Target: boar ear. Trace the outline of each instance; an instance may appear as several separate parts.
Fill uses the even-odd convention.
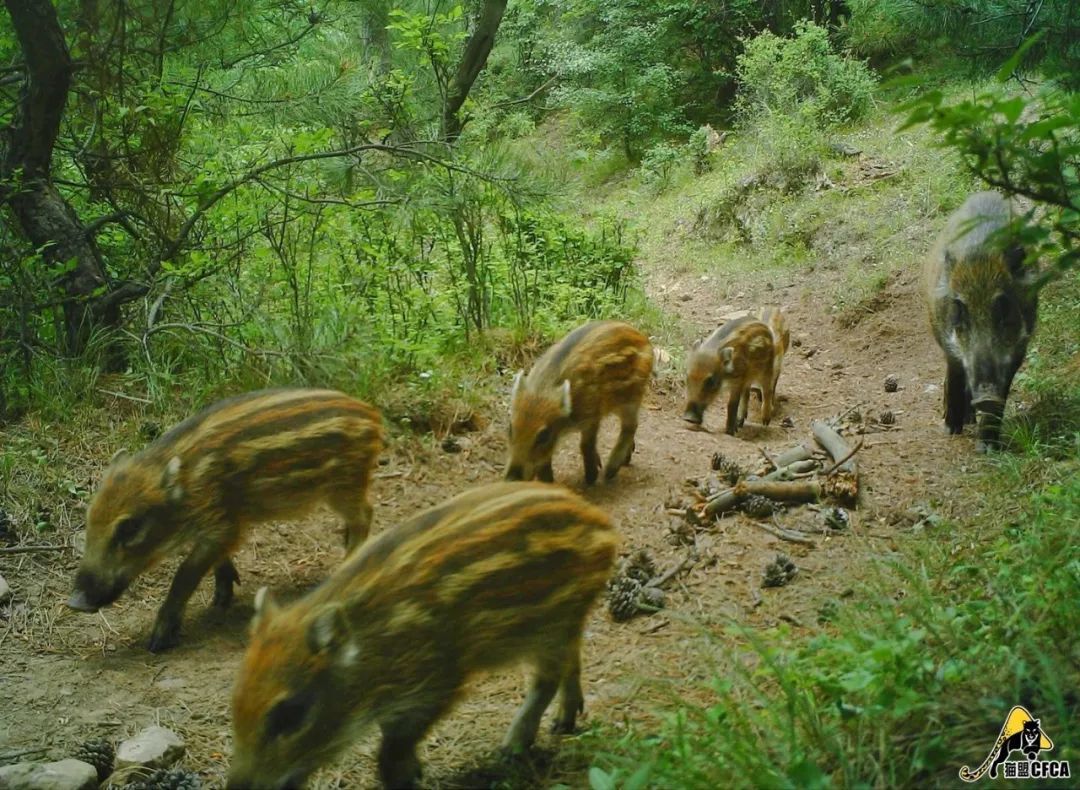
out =
[[[109,461],[110,465],[114,464],[119,461],[125,458],[129,455],[129,451],[125,448],[120,448],[113,454]]]
[[[181,466],[181,460],[178,456],[174,456],[167,464],[161,478],[161,486],[165,490],[168,501],[175,504],[182,500],[184,493],[179,477]]]
[[[263,624],[276,615],[278,607],[268,587],[263,586],[256,592],[254,600],[254,616],[251,623],[252,632],[259,629]]]
[[[341,606],[337,603],[325,607],[319,611],[309,626],[307,634],[307,642],[310,651],[315,654],[324,653],[343,643],[348,633],[348,629]]]
[[[519,370],[515,376],[512,386],[510,397],[510,402],[512,406],[517,397],[520,389],[524,374],[524,370]]]
[[[730,374],[734,372],[733,362],[734,350],[730,347],[726,347],[720,350],[719,357],[725,373]]]
[[[561,412],[564,417],[570,417],[572,412],[571,385],[569,379],[563,381],[560,394],[561,397],[560,402]]]

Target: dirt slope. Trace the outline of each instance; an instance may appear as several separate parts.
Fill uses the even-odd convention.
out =
[[[732,621],[766,628],[784,619],[796,630],[813,625],[823,601],[857,604],[868,558],[888,555],[902,526],[893,518],[914,503],[933,501],[944,515],[965,467],[978,464],[969,436],[952,441],[942,432],[940,414],[942,360],[927,331],[913,271],[896,276],[848,329],[827,316],[810,277],[774,291],[748,289],[736,305],[717,305],[711,286],[697,275],[654,274],[650,287],[659,302],[705,333],[714,327],[723,309],[754,307],[764,301],[784,304],[798,346],[790,350],[779,385],[780,411],[769,429],[756,424],[756,409],[738,439],[719,433],[723,415],[716,407],[705,416],[712,433],[688,431],[680,419],[682,390],[676,370],[660,375],[643,413],[634,462],[612,485],[599,485],[585,495],[611,512],[629,549],[648,548],[664,569],[687,554],[669,534],[679,520],[665,514],[665,501],[691,501],[684,480],[708,475],[710,456],[718,451],[752,468],[760,465],[759,447],[778,450],[808,439],[810,420],[829,417],[861,403],[867,417],[888,409],[896,416],[896,429],[868,435],[860,457],[864,499],[849,535],[819,540],[815,548],[781,542],[739,515],[698,536],[701,559],[671,587],[667,612],[617,625],[598,609],[588,626],[583,667],[587,712],[583,722],[650,721],[671,692],[701,698],[715,667],[698,625],[717,626]],[[315,584],[340,560],[340,537],[329,514],[298,525],[267,525],[235,557],[242,581],[236,606],[224,615],[209,610],[210,583],[204,583],[189,607],[184,644],[165,655],[150,655],[143,647],[173,567],[161,569],[140,580],[116,606],[90,617],[69,611],[63,606],[75,564],[68,554],[0,557],[0,570],[17,592],[13,606],[0,609],[0,755],[48,745],[58,759],[69,746],[98,734],[116,740],[157,721],[188,739],[187,764],[216,786],[225,773],[229,748],[228,694],[241,652],[253,593],[267,583],[288,598]],[[434,442],[396,444],[375,488],[377,530],[463,489],[501,476],[505,425],[501,406],[487,431],[464,437],[462,453],[446,453]],[[493,752],[524,692],[524,677],[515,671],[486,679],[430,736],[423,752],[430,787],[476,786],[500,775]],[[374,782],[373,737],[319,776],[319,787],[368,787]],[[514,770],[515,787],[535,770],[538,784],[584,785],[582,760],[542,758],[557,743],[545,734],[536,767]],[[780,589],[760,590],[763,567],[780,550],[792,556],[801,570],[794,583]],[[575,440],[568,440],[557,457],[556,478],[580,488],[581,475]],[[779,516],[779,524],[810,528],[820,517],[806,507]],[[900,390],[888,395],[881,384],[888,373],[898,377]],[[603,433],[601,452],[612,443],[613,425]]]

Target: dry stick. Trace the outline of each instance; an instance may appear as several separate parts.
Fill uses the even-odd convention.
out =
[[[691,562],[691,557],[688,555],[682,559],[679,563],[669,570],[657,577],[648,581],[644,586],[649,587],[661,588],[667,582],[683,570],[687,564]]]
[[[845,417],[852,412],[865,405],[865,402],[859,402],[829,420],[830,423],[837,424]]]
[[[800,533],[771,525],[763,522],[753,521],[752,523],[777,538],[787,541],[800,544],[812,546],[816,546],[816,542],[808,537]]]
[[[763,447],[759,446],[757,448],[759,452],[764,458],[771,468],[772,470],[776,470],[781,466],[773,459]]]
[[[30,546],[4,547],[0,548],[0,554],[15,554],[58,551],[70,550],[72,547],[64,545],[63,546],[49,545],[36,545]]]
[[[846,456],[836,463],[828,470],[823,475],[827,477],[830,476],[837,471],[853,458],[853,456],[864,446],[864,439],[860,438],[859,442],[855,446]]]
[[[153,401],[141,397],[129,395],[122,393],[101,388],[97,388],[98,392],[119,398],[144,404],[152,405]]]

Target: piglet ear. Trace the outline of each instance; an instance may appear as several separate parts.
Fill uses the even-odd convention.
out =
[[[130,455],[129,451],[125,448],[120,448],[114,453],[110,459],[110,465],[114,464]]]
[[[519,393],[524,375],[524,370],[519,370],[515,376],[512,386],[510,396],[511,408]]]
[[[569,380],[564,380],[561,389],[561,412],[564,417],[570,417],[572,412],[571,385]]]
[[[181,460],[178,456],[174,456],[167,464],[161,478],[161,486],[165,491],[167,500],[173,504],[177,504],[183,499],[184,493],[180,480]]]
[[[263,586],[256,592],[254,600],[254,607],[255,611],[251,624],[251,631],[255,632],[276,615],[278,611],[278,606],[267,586]]]
[[[341,604],[332,604],[324,607],[319,611],[309,625],[307,635],[307,642],[309,650],[314,654],[321,654],[339,646],[345,641],[348,633],[348,627]]]
[[[733,361],[734,351],[731,347],[726,347],[720,350],[719,357],[723,367],[725,374],[732,374],[734,371]]]

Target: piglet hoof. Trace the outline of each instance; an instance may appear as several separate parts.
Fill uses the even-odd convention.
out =
[[[221,609],[227,609],[233,601],[234,597],[234,593],[231,584],[224,586],[216,586],[212,602],[213,607]]]
[[[570,735],[576,732],[576,725],[574,719],[566,720],[559,718],[554,721],[551,728],[551,733],[559,735]]]
[[[147,646],[150,653],[160,653],[177,646],[180,642],[180,633],[179,624],[166,626],[156,625]]]

